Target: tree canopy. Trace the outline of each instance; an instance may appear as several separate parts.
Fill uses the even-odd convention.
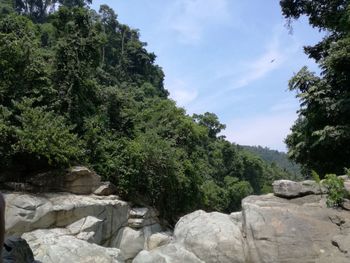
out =
[[[271,190],[271,183],[274,179],[289,178],[290,174],[263,161],[258,157],[243,151],[219,134],[225,127],[212,112],[190,116],[170,99],[163,83],[164,74],[160,66],[155,64],[156,55],[148,52],[145,43],[141,41],[139,31],[119,22],[116,13],[108,6],[102,5],[98,12],[89,8],[90,1],[75,0],[71,1],[32,1],[18,0],[14,4],[10,1],[1,1],[0,16],[0,104],[0,181],[11,180],[6,175],[18,175],[17,180],[25,180],[28,176],[51,169],[62,168],[76,164],[88,165],[105,179],[115,183],[122,197],[137,203],[140,198],[157,207],[163,216],[173,222],[178,216],[198,208],[230,212],[239,208],[241,199],[250,193],[263,193]]]
[[[300,100],[299,116],[292,128],[292,133],[287,137],[286,142],[289,148],[289,156],[302,165],[307,170],[313,169],[322,175],[329,173],[344,173],[344,167],[350,167],[350,57],[350,0],[323,0],[318,1],[302,0],[298,1],[292,0],[281,0],[282,14],[290,21],[304,15],[308,16],[310,25],[328,33],[317,45],[305,47],[306,54],[317,62],[321,70],[320,76],[303,67],[289,82],[289,89],[297,92],[297,96]]]

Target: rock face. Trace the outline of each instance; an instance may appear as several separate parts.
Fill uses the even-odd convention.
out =
[[[81,166],[76,166],[70,168],[66,170],[56,170],[44,173],[34,175],[29,178],[27,178],[25,182],[20,183],[7,181],[6,183],[2,182],[8,188],[12,190],[19,191],[26,191],[34,193],[43,192],[67,192],[77,194],[92,194],[95,190],[101,186],[101,178],[94,172],[85,167]]]
[[[204,262],[241,263],[245,262],[245,242],[239,227],[229,215],[215,212],[209,213],[200,210],[185,216],[179,220],[175,227],[174,234],[174,239],[171,243],[148,252],[144,251],[137,256],[134,261],[138,263],[153,262]]]
[[[333,244],[332,240],[339,235],[344,238],[350,233],[350,213],[345,211],[327,208],[325,204],[325,200],[318,196],[312,195],[294,199],[290,201],[271,195],[263,196],[250,196],[243,200],[243,230],[246,238],[248,249],[246,256],[249,262],[337,262],[345,262],[350,260],[350,257]]]
[[[91,263],[95,262],[106,263],[120,263],[125,261],[120,254],[120,250],[116,248],[108,248],[89,243],[76,238],[63,229],[51,229],[49,230],[35,230],[35,231],[23,234],[23,238],[27,240],[33,251],[35,259],[44,263],[61,263],[74,262]]]
[[[274,183],[275,195],[271,194],[259,196],[249,196],[242,201],[242,212],[238,212],[228,215],[217,213],[206,213],[202,211],[197,211],[185,216],[179,220],[175,227],[173,239],[166,244],[148,251],[144,250],[137,255],[133,262],[137,263],[160,262],[199,262],[214,263],[226,262],[239,263],[243,262],[250,263],[302,263],[309,262],[326,263],[330,262],[335,263],[350,262],[350,212],[342,209],[326,208],[326,189],[320,189],[319,185],[312,181],[296,182],[282,180]]]
[[[6,204],[6,236],[14,235],[22,236],[28,243],[34,254],[35,259],[43,263],[98,262],[105,263],[129,262],[142,250],[147,248],[148,237],[163,230],[158,221],[158,213],[152,208],[131,208],[129,204],[123,201],[119,200],[117,196],[78,195],[69,193],[43,193],[39,194],[9,193],[4,193]],[[136,225],[134,219],[138,220]]]
[[[76,195],[68,193],[56,193],[32,195],[28,194],[5,194],[6,204],[6,233],[9,235],[18,235],[38,229],[56,228],[60,227],[62,228],[80,220],[84,220],[81,224],[87,225],[86,219],[90,221],[94,220],[95,229],[101,237],[98,244],[103,245],[108,245],[121,227],[127,224],[128,219],[129,207],[127,203],[119,200],[116,196],[100,197],[92,195],[88,196]],[[84,233],[90,230],[85,231],[86,227],[83,227]]]
[[[326,208],[326,191],[313,181],[296,182],[281,180],[274,183],[274,194],[247,197],[242,202],[242,212],[233,212],[229,215],[215,212],[209,213],[200,210],[184,216],[177,222],[173,233],[164,231],[159,222],[157,210],[144,207],[133,208],[126,202],[119,200],[117,196],[78,195],[70,193],[43,193],[39,194],[5,193],[6,205],[6,230],[8,235],[12,234],[21,235],[28,243],[36,259],[43,263],[97,262],[172,263],[303,263],[307,262],[326,263],[341,263],[350,262],[350,211],[340,208]],[[18,255],[27,255],[27,262],[32,262],[31,252],[25,249]],[[349,199],[343,206],[348,207]],[[346,180],[345,188],[350,183]]]

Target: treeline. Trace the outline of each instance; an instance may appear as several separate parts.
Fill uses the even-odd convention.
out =
[[[272,165],[276,165],[280,167],[282,169],[294,176],[294,180],[299,180],[303,179],[300,166],[289,159],[287,154],[283,152],[280,152],[276,150],[269,149],[268,147],[256,146],[240,146],[244,149],[254,154],[255,154],[265,161],[271,164]]]
[[[4,180],[9,180],[5,175],[16,175],[22,180],[34,173],[76,164],[88,165],[105,178],[116,184],[122,197],[135,201],[142,199],[158,208],[163,216],[172,221],[179,215],[198,208],[230,212],[239,208],[241,199],[250,194],[270,191],[272,181],[279,178],[287,178],[292,176],[276,166],[269,165],[255,155],[247,153],[217,134],[226,126],[219,122],[217,116],[211,113],[189,116],[170,99],[163,84],[164,72],[155,62],[156,56],[146,50],[146,43],[140,41],[139,32],[119,22],[116,13],[106,5],[102,5],[98,12],[87,7],[90,1],[74,0],[54,1],[32,0],[0,1],[0,155],[1,175]]]

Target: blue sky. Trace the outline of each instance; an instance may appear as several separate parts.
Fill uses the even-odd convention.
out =
[[[279,0],[95,0],[91,8],[97,9],[102,4],[107,4],[115,10],[121,23],[140,29],[141,40],[148,43],[147,49],[157,55],[157,62],[163,69],[166,75],[165,84],[170,93],[170,97],[176,101],[177,105],[185,108],[188,114],[210,112],[214,112],[227,127],[223,133],[230,141],[245,145],[260,145],[283,151],[287,149],[283,141],[297,116],[298,100],[294,98],[295,94],[287,90],[288,81],[304,64],[317,72],[317,67],[303,52],[303,45],[311,45],[319,41],[322,36],[317,30],[310,27],[305,18],[293,23],[293,35],[285,26],[286,22],[280,13]]]

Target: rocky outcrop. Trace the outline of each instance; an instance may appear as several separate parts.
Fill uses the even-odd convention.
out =
[[[138,263],[151,262],[219,262],[226,263],[237,262],[241,263],[245,262],[245,242],[239,226],[229,215],[215,212],[209,213],[200,210],[185,216],[179,220],[175,227],[173,241],[167,245],[155,249],[148,252],[144,251],[137,256],[134,261]]]
[[[42,192],[66,192],[85,195],[93,193],[97,189],[101,186],[103,186],[103,182],[101,185],[101,178],[96,173],[85,167],[81,166],[76,166],[70,168],[66,170],[55,170],[34,175],[33,175],[21,182],[19,178],[19,182],[11,182],[9,177],[7,182],[1,182],[7,189],[17,191],[22,191],[35,193]]]
[[[116,196],[78,195],[64,192],[60,193],[43,193],[37,194],[5,192],[6,208],[6,236],[14,235],[21,236],[28,242],[34,254],[35,259],[43,263],[64,262],[107,262],[129,262],[142,250],[147,249],[149,236],[164,230],[159,223],[157,211],[151,208],[133,208],[126,202],[122,201]]]
[[[274,193],[260,196],[249,196],[242,201],[242,211],[229,214],[224,214],[215,212],[209,213],[199,210],[184,216],[177,223],[172,233],[164,230],[159,221],[157,210],[145,207],[132,207],[114,195],[100,196],[94,194],[80,195],[69,193],[44,193],[38,194],[6,193],[6,233],[21,235],[28,243],[33,252],[35,259],[43,263],[64,262],[121,262],[148,263],[152,262],[175,263],[179,262],[196,263],[299,263],[309,262],[326,263],[330,262],[335,263],[350,262],[350,212],[341,208],[330,208],[326,207],[327,190],[312,181],[296,182],[281,180],[274,182]],[[350,207],[349,200],[342,207]],[[345,188],[349,185],[349,181],[345,181]]]
[[[229,215],[218,213],[207,213],[203,211],[197,211],[185,216],[179,220],[175,227],[173,239],[167,244],[149,251],[141,251],[134,260],[135,263],[162,262],[200,262],[213,263],[226,262],[239,263],[243,262],[256,263],[302,263],[309,262],[326,263],[330,262],[335,263],[350,262],[350,212],[342,209],[327,208],[326,203],[326,195],[327,189],[321,187],[314,181],[295,182],[282,180],[274,183],[275,194],[271,194],[259,196],[249,196],[242,201],[242,212],[236,212]]]
[[[26,239],[33,251],[35,259],[43,263],[62,263],[75,262],[88,263],[92,262],[109,263],[122,263],[124,260],[119,249],[99,246],[76,238],[64,229],[51,229],[47,230],[35,230],[35,231],[23,234],[22,238]]]
[[[89,225],[94,220],[94,227],[101,237],[98,244],[108,246],[121,227],[128,225],[127,224],[130,207],[126,202],[120,200],[115,196],[101,197],[92,195],[86,196],[67,193],[52,193],[32,195],[33,194],[13,193],[5,194],[6,204],[6,233],[9,235],[18,235],[38,229],[61,228],[66,227],[74,223],[86,226],[88,221]],[[85,232],[86,227],[80,228]]]

